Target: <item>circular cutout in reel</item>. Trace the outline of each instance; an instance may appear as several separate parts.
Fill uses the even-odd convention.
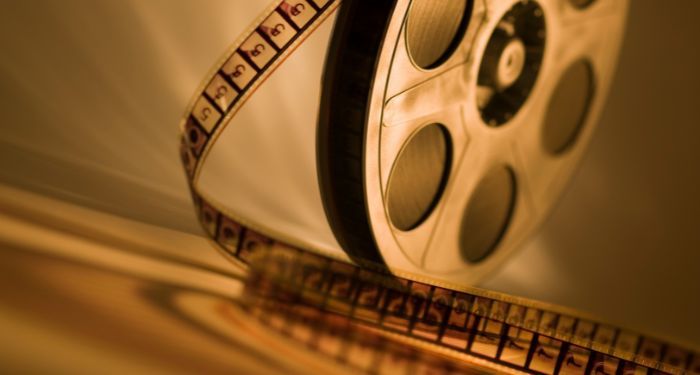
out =
[[[455,1],[413,0],[407,13],[406,28],[406,42],[409,55],[415,64],[424,69],[430,69],[440,65],[450,56],[459,45],[468,24],[471,11],[471,2],[460,0]]]
[[[450,167],[452,155],[449,134],[441,124],[429,124],[419,130],[405,143],[396,160],[392,169],[387,189],[387,207],[389,216],[394,227],[403,231],[408,231],[418,226],[429,216],[442,195]]]
[[[538,226],[564,188],[590,137],[608,88],[622,36],[627,6],[626,1],[606,2],[604,6],[583,6],[572,0],[465,0],[430,8],[421,0],[366,2],[359,0],[346,0],[341,7],[326,64],[317,143],[319,177],[326,215],[336,238],[345,251],[356,261],[380,261],[392,268],[463,282],[473,282],[492,270]]]

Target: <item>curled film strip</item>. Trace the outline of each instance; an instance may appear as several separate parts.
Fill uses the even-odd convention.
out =
[[[206,232],[228,256],[250,267],[247,295],[250,309],[262,316],[281,314],[284,322],[314,321],[310,328],[314,334],[303,336],[313,341],[339,324],[346,330],[341,340],[347,348],[368,330],[379,336],[372,360],[359,368],[372,371],[381,355],[399,353],[405,344],[416,348],[401,358],[433,357],[431,353],[437,353],[441,361],[413,362],[433,364],[447,372],[465,370],[458,359],[466,355],[496,370],[556,374],[627,374],[700,372],[700,355],[671,344],[593,320],[575,312],[536,302],[481,290],[448,285],[406,272],[387,273],[384,266],[360,259],[357,266],[306,250],[292,247],[246,225],[244,221],[204,197],[196,188],[200,168],[222,131],[245,102],[265,80],[340,4],[340,0],[282,0],[272,4],[224,57],[202,87],[189,108],[181,127],[181,155],[199,218]],[[350,364],[353,360],[346,352],[342,360]],[[285,331],[288,327],[283,323],[279,328]]]

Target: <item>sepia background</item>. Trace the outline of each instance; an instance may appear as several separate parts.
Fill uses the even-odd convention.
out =
[[[45,354],[47,363],[71,367],[71,359],[49,349],[64,341],[64,348],[82,348],[82,336],[90,336],[94,368],[132,356],[113,349],[139,344],[145,352],[161,354],[135,370],[156,369],[193,345],[163,345],[184,338],[202,347],[180,360],[183,364],[217,358],[211,369],[230,367],[227,348],[184,332],[186,323],[168,322],[149,310],[149,330],[133,337],[104,328],[116,321],[124,327],[137,327],[145,307],[133,305],[129,284],[178,285],[185,289],[205,290],[223,300],[235,296],[240,274],[220,258],[197,225],[177,151],[177,124],[191,95],[212,64],[265,5],[267,1],[106,0],[29,0],[0,2],[0,103],[4,117],[0,135],[0,262],[3,276],[0,291],[0,326],[5,333],[0,341],[0,362],[18,366],[32,362],[27,350]],[[700,345],[700,197],[700,73],[700,51],[698,47],[700,2],[685,0],[666,1],[632,0],[627,31],[615,80],[598,131],[570,187],[539,233],[496,273],[482,283],[482,287],[577,308],[616,324],[696,346]],[[267,356],[256,357],[261,343],[237,337],[232,347],[250,359],[250,371],[270,371]],[[56,264],[62,258],[81,259],[81,266]],[[76,240],[98,245],[72,243],[61,233],[72,233]],[[104,268],[122,275],[98,276]],[[51,321],[59,322],[60,331],[48,329]],[[119,314],[103,313],[118,305]],[[287,362],[272,370],[288,369]],[[72,334],[77,341],[65,344]],[[91,305],[104,298],[99,308]]]

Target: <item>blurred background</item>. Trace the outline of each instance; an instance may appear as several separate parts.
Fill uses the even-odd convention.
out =
[[[170,290],[176,285],[225,298],[235,296],[240,274],[220,258],[198,227],[179,160],[177,149],[177,124],[196,86],[224,51],[268,1],[220,0],[197,1],[181,0],[25,0],[0,2],[0,105],[4,116],[0,136],[0,256],[3,270],[0,285],[0,331],[14,333],[0,338],[0,363],[31,364],[24,354],[29,349],[45,354],[46,361],[73,363],[50,349],[70,335],[87,336],[102,349],[92,357],[97,370],[104,364],[97,359],[117,356],[113,345],[123,348],[148,337],[141,350],[160,352],[164,361],[191,346],[162,347],[163,343],[198,334],[164,334],[163,316],[148,315],[149,332],[145,332],[137,316],[149,308],[140,306],[142,293],[114,294],[115,286],[137,283]],[[569,189],[538,234],[502,268],[479,286],[580,309],[619,325],[700,347],[700,197],[700,74],[699,25],[700,2],[684,0],[667,1],[633,0],[617,74],[597,133]],[[106,269],[127,278],[95,281],[93,273]],[[219,348],[191,355],[181,361],[208,359]],[[223,349],[212,366],[232,366]],[[57,327],[45,322],[55,320],[60,328],[53,342],[42,335]],[[55,265],[60,258],[80,259],[82,266]],[[269,360],[264,357],[251,360],[251,370]],[[239,351],[257,344],[235,341]],[[122,332],[104,328],[117,321]],[[121,314],[103,313],[116,305]],[[102,298],[98,314],[94,303]]]

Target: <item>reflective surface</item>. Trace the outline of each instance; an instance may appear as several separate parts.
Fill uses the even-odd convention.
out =
[[[4,183],[89,207],[111,215],[172,230],[157,236],[147,231],[135,231],[134,239],[170,238],[160,250],[207,260],[209,267],[221,266],[220,258],[199,233],[178,161],[174,127],[191,93],[209,67],[259,10],[240,7],[267,5],[246,1],[211,1],[206,3],[183,1],[42,1],[2,2],[0,86],[4,119],[0,136],[0,178]],[[619,68],[599,128],[583,163],[562,200],[536,237],[481,285],[485,287],[562,304],[591,312],[615,323],[700,345],[700,307],[695,298],[700,292],[696,266],[700,264],[698,226],[700,180],[695,166],[700,159],[696,104],[700,55],[690,44],[700,32],[696,19],[700,4],[675,1],[662,8],[650,2],[633,1]],[[117,348],[117,334],[106,334],[101,324],[92,325],[78,313],[65,300],[38,291],[55,290],[64,283],[107,306],[100,309],[112,318],[116,308],[126,320],[141,304],[127,305],[131,298],[118,293],[107,299],[103,283],[80,277],[81,272],[99,273],[101,265],[134,265],[133,260],[115,261],[132,246],[118,241],[97,265],[64,268],[50,275],[51,261],[13,250],[22,243],[49,249],[59,245],[44,232],[32,236],[2,221],[3,328],[12,345],[3,340],[3,351],[23,366],[42,357],[52,366],[75,366],[74,357],[58,353],[81,327],[95,336],[102,354],[118,360],[96,361],[92,369],[146,362],[140,369],[173,368],[172,359],[209,351],[197,335],[185,348],[189,329],[182,321],[155,313],[153,330],[137,337],[139,341],[166,334],[143,350],[165,353],[158,359],[133,360],[139,353]],[[225,346],[216,362],[206,353],[194,359],[200,365],[229,367],[234,363],[249,370],[281,370],[271,359],[247,362],[248,352],[237,346]],[[79,215],[66,225],[50,225],[52,231],[72,231],[79,223],[97,223],[109,236],[95,238],[96,244],[127,232],[124,222],[105,222]],[[27,202],[25,207],[2,205],[2,216],[22,214],[25,222],[36,222],[41,215],[27,214],[46,202],[2,193],[11,202]],[[226,276],[209,283],[225,296],[237,286]],[[70,243],[66,248],[81,256],[99,253]],[[144,328],[137,316],[119,334]],[[143,264],[144,269],[158,269],[163,259]],[[53,215],[68,216],[64,207],[47,210]],[[194,283],[200,276],[186,274],[184,284]],[[107,285],[130,283],[108,277]],[[53,315],[36,313],[55,309],[64,312]],[[80,340],[73,348],[91,347]],[[165,275],[178,275],[179,270],[168,270]],[[107,327],[112,320],[97,319]],[[196,242],[182,241],[182,234]]]

